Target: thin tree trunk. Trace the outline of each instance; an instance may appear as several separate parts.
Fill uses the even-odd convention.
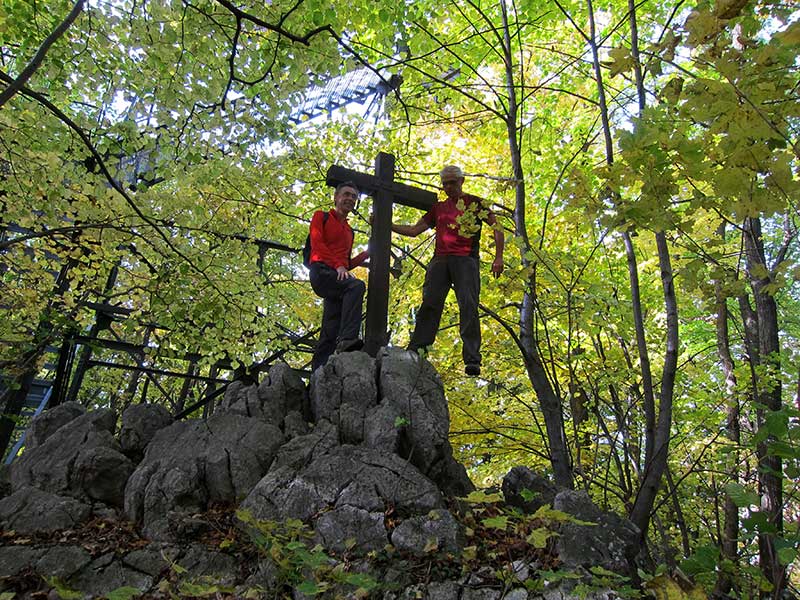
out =
[[[727,301],[723,292],[721,279],[714,281],[716,309],[716,333],[717,351],[724,375],[727,405],[726,435],[737,447],[741,441],[739,419],[739,404],[736,395],[736,378],[733,359],[730,351]],[[738,553],[739,519],[738,508],[729,495],[725,494],[721,540],[722,556],[735,565],[738,561]],[[732,589],[732,582],[728,573],[720,571],[714,591],[718,594],[726,594]],[[735,450],[730,458],[731,469],[728,475],[735,483],[738,479],[739,451]],[[724,238],[724,222],[719,229],[720,236]]]
[[[546,374],[534,336],[535,284],[534,278],[530,278],[524,291],[520,316],[520,341],[525,354],[524,359],[529,379],[540,403],[547,433],[550,457],[556,483],[562,487],[573,488],[573,478],[562,411],[562,403]],[[506,116],[507,134],[514,177],[516,181],[515,224],[516,233],[523,241],[523,247],[530,247],[527,234],[525,214],[525,203],[526,199],[523,169],[517,135],[518,106],[517,93],[514,84],[513,61],[506,2],[501,0],[503,24],[503,50],[508,98],[508,112]],[[522,261],[526,267],[530,261],[523,254]]]
[[[761,232],[761,223],[759,218],[747,218],[744,223],[743,232],[747,271],[753,291],[757,323],[758,347],[761,369],[756,370],[758,408],[756,412],[759,431],[766,426],[768,414],[781,409],[780,355],[778,331],[777,306],[774,298],[767,288],[771,281],[767,264]],[[758,476],[761,499],[761,510],[766,516],[770,525],[776,533],[759,533],[759,560],[762,573],[773,586],[772,596],[779,599],[785,586],[785,568],[781,565],[776,553],[775,538],[783,529],[782,463],[780,457],[769,453],[769,446],[776,438],[770,432],[757,446],[756,451],[759,464]]]
[[[667,465],[672,416],[672,407],[677,364],[679,336],[677,304],[670,258],[664,231],[655,233],[657,245],[666,313],[667,336],[659,399],[658,415],[653,440],[653,451],[652,460],[645,465],[645,475],[629,518],[640,528],[643,542],[645,537],[650,516],[662,477]]]

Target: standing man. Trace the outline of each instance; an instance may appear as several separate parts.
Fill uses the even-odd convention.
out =
[[[446,298],[451,286],[454,288],[460,311],[460,332],[465,372],[468,376],[480,376],[481,357],[480,352],[481,336],[478,310],[480,279],[478,256],[482,220],[494,228],[496,222],[496,216],[487,208],[485,200],[462,191],[464,175],[458,166],[445,166],[440,173],[442,186],[447,196],[445,201],[437,203],[414,225],[392,225],[392,232],[414,237],[431,227],[435,228],[435,247],[434,256],[427,268],[423,290],[422,304],[417,314],[416,324],[408,349],[413,351],[430,346],[434,342]],[[495,258],[492,264],[492,274],[497,278],[504,269],[503,259],[504,239],[502,231],[495,227]]]
[[[357,350],[364,346],[359,334],[362,315],[362,303],[366,287],[364,282],[354,277],[350,270],[364,263],[369,255],[368,250],[351,259],[354,234],[346,218],[352,212],[359,195],[357,187],[351,182],[345,182],[336,186],[334,194],[334,208],[328,212],[316,211],[311,219],[310,230],[311,253],[310,258],[310,279],[314,292],[323,299],[323,313],[320,337],[312,360],[312,370],[324,365],[335,350],[342,352]]]

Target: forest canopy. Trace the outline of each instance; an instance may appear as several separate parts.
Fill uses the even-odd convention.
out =
[[[791,0],[701,0],[658,2],[603,0],[400,2],[381,0],[322,1],[178,0],[173,2],[4,0],[0,6],[0,355],[3,387],[0,441],[8,449],[26,391],[61,368],[74,375],[57,396],[120,411],[133,402],[163,402],[171,412],[202,416],[213,407],[191,408],[230,378],[278,356],[297,369],[307,369],[321,309],[299,255],[313,211],[332,206],[325,170],[334,164],[371,173],[378,151],[396,156],[396,180],[439,192],[438,169],[456,163],[467,173],[464,190],[488,198],[506,239],[506,272],[492,280],[490,234],[483,235],[481,314],[485,369],[481,380],[463,378],[455,306],[448,306],[429,358],[441,374],[450,403],[452,443],[476,484],[493,485],[515,464],[546,471],[560,485],[585,489],[601,504],[628,515],[638,525],[654,563],[681,568],[712,590],[743,597],[797,590],[800,537],[800,270],[797,229],[800,182],[800,11]],[[407,344],[433,239],[427,234],[413,240],[394,238],[389,325],[393,345]],[[360,103],[305,116],[297,112],[312,90],[360,69],[380,82]],[[358,247],[368,244],[370,198],[364,197],[351,219]],[[395,221],[414,222],[421,216],[414,208],[396,207]]]

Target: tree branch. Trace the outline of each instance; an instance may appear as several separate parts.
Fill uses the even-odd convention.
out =
[[[20,74],[17,79],[12,81],[8,86],[0,95],[0,108],[22,89],[33,74],[38,69],[45,57],[49,49],[65,32],[83,10],[84,0],[78,0],[68,15],[44,41],[36,53],[31,61]]]

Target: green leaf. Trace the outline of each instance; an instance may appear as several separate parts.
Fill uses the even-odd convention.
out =
[[[798,555],[797,549],[789,547],[778,549],[777,556],[781,565],[788,566],[794,562]]]
[[[313,596],[321,593],[325,591],[327,586],[323,586],[316,582],[307,580],[299,584],[296,589],[303,594]]]
[[[610,73],[612,77],[632,69],[634,64],[629,48],[621,47],[611,48],[609,52],[609,57],[612,61],[610,67]]]
[[[759,496],[751,490],[749,490],[739,483],[731,483],[725,486],[725,491],[737,507],[741,508],[759,504]]]
[[[55,590],[61,600],[79,600],[84,597],[84,593],[69,588],[59,577],[54,577],[50,578],[46,578],[46,582]]]
[[[526,541],[535,548],[540,549],[545,548],[550,537],[551,537],[557,534],[546,528],[538,528],[534,530],[527,536]]]
[[[691,575],[696,575],[702,573],[715,571],[714,570],[719,559],[719,550],[716,546],[710,545],[698,547],[690,557],[682,561],[681,566],[682,570]]]
[[[488,518],[482,520],[483,525],[488,528],[492,528],[502,530],[506,530],[508,523],[508,516],[497,516]]]
[[[116,589],[110,592],[106,596],[107,600],[131,600],[142,595],[142,591],[135,587],[125,586]]]
[[[502,501],[502,495],[498,493],[489,494],[482,490],[477,490],[472,492],[466,497],[466,501],[473,504],[494,503]]]

